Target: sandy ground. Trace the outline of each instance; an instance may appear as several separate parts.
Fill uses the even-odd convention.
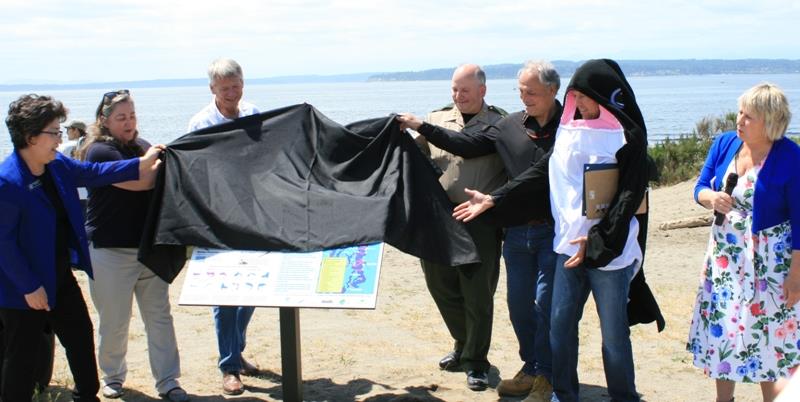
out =
[[[416,258],[386,247],[377,308],[369,311],[304,309],[300,311],[304,400],[316,401],[515,401],[523,398],[500,398],[494,389],[501,378],[511,378],[521,366],[517,346],[506,308],[505,273],[503,267],[496,296],[493,340],[489,358],[493,366],[490,375],[491,387],[483,392],[472,392],[465,387],[465,374],[440,371],[436,362],[452,348],[452,341],[427,290]],[[645,401],[714,401],[714,383],[691,365],[691,358],[684,348],[700,268],[709,230],[702,228],[659,231],[658,224],[667,221],[706,214],[691,198],[692,182],[655,190],[651,196],[651,222],[645,267],[648,281],[658,300],[667,322],[666,330],[658,334],[654,324],[633,326],[632,335],[638,390]],[[177,300],[183,280],[181,275],[170,289],[183,373],[180,380],[194,401],[263,401],[282,400],[278,309],[259,307],[250,325],[245,357],[265,370],[260,377],[242,377],[248,389],[238,397],[223,397],[221,390],[221,376],[216,367],[217,351],[210,307],[177,306]],[[579,369],[582,400],[609,401],[605,386],[600,347],[600,335],[594,306],[590,298],[580,329],[581,352]],[[159,401],[150,372],[143,326],[138,311],[134,311],[129,338],[127,393],[122,401]],[[41,400],[66,400],[72,381],[62,349],[58,346],[54,379],[50,391]],[[758,385],[738,385],[737,401],[761,400]],[[85,276],[79,276],[86,300],[90,301]]]

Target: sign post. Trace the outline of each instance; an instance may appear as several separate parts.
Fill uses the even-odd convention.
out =
[[[299,318],[299,308],[295,307],[279,307],[280,323],[281,352],[282,370],[282,381],[283,399],[286,401],[303,401],[302,382],[301,349]]]

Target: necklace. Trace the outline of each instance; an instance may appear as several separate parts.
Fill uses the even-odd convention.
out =
[[[772,146],[772,142],[768,142],[766,146],[762,147],[758,147],[761,149],[754,150],[750,145],[743,143],[737,151],[735,155],[734,166],[736,173],[742,176],[753,167],[763,165],[764,162],[770,151]],[[739,157],[743,150],[745,151],[743,158],[743,166],[739,166]]]

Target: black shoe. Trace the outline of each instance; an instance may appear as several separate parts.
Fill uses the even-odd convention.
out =
[[[439,365],[440,369],[450,371],[454,371],[458,369],[460,365],[460,361],[461,353],[460,351],[454,350],[449,353],[445,356],[439,361]]]
[[[488,386],[488,372],[481,370],[469,370],[467,373],[467,384],[468,388],[474,391],[481,391],[485,390]]]

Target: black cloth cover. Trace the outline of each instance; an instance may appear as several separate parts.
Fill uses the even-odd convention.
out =
[[[432,164],[407,134],[401,132],[393,116],[356,122],[344,127],[327,118],[310,105],[300,104],[246,117],[190,133],[169,144],[164,154],[164,166],[158,174],[153,200],[139,251],[139,260],[169,283],[175,278],[186,261],[186,246],[269,251],[312,251],[335,247],[384,241],[402,251],[436,263],[453,266],[479,262],[474,243],[463,225],[452,218],[452,205],[440,184]]]

